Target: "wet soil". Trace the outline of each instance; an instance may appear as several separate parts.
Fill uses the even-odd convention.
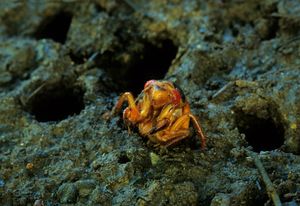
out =
[[[14,2],[6,0],[0,3],[0,205],[193,205],[232,206],[251,205],[273,205],[267,194],[265,185],[260,174],[253,161],[247,154],[249,150],[255,152],[262,162],[283,204],[291,206],[300,205],[300,19],[299,15],[300,5],[297,0],[232,1],[212,0],[206,1],[172,0],[137,1],[133,0],[56,1],[34,2]],[[131,91],[135,96],[139,94],[145,82],[150,79],[163,79],[171,81],[180,86],[190,104],[192,113],[199,118],[207,139],[207,150],[201,150],[199,141],[192,127],[190,137],[167,149],[157,147],[134,131],[128,132],[120,114],[108,120],[104,116],[110,111],[122,92]]]

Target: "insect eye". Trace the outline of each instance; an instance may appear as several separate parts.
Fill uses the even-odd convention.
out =
[[[183,92],[183,91],[177,84],[173,83],[174,86],[179,93],[181,97],[181,98],[183,101],[184,103],[186,99],[186,98]]]
[[[175,88],[172,92],[174,96],[174,98],[173,102],[177,105],[180,103],[181,97],[180,92],[176,89]]]
[[[149,80],[145,83],[144,88],[144,89],[155,82],[157,80]]]

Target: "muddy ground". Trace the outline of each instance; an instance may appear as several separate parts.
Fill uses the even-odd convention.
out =
[[[253,151],[258,155],[275,187],[284,206],[300,205],[300,3],[296,0],[252,0],[248,1],[232,0],[193,1],[189,0],[109,0],[75,1],[16,2],[5,0],[0,3],[0,199],[0,205],[109,205],[208,205],[217,206],[234,205],[273,205],[267,194],[265,185],[259,172],[247,151]],[[200,120],[207,139],[207,150],[200,150],[200,142],[192,128],[191,137],[168,149],[157,148],[136,132],[128,133],[120,114],[107,121],[103,116],[110,111],[122,92],[131,91],[137,96],[148,79],[165,79],[174,82],[181,87],[190,103],[192,111]]]

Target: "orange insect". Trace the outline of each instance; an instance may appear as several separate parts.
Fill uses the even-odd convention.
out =
[[[206,146],[206,139],[203,133],[200,125],[195,116],[191,113],[189,104],[186,100],[184,95],[179,87],[176,87],[173,83],[166,81],[150,80],[145,83],[144,88],[139,96],[135,100],[131,92],[126,92],[121,95],[117,103],[113,109],[111,114],[115,114],[119,112],[124,102],[128,101],[128,107],[123,112],[123,119],[128,128],[133,127],[137,127],[141,136],[149,138],[153,142],[166,147],[170,146],[179,141],[188,137],[190,132],[189,130],[190,120],[194,123],[193,124],[202,143],[200,148],[204,149]]]

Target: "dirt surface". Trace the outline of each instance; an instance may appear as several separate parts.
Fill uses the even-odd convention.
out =
[[[228,0],[193,1],[189,0],[112,0],[74,1],[17,2],[3,0],[0,5],[0,205],[173,205],[210,205],[214,206],[273,205],[267,194],[265,185],[259,172],[247,151],[254,151],[262,162],[283,204],[287,206],[300,205],[300,15],[300,3],[296,0],[252,0],[248,1]],[[136,132],[128,133],[120,115],[107,120],[103,117],[113,106],[122,92],[131,91],[137,96],[148,79],[165,79],[174,82],[181,87],[190,103],[192,111],[199,119],[207,138],[207,147],[205,151],[200,150],[200,142],[192,128],[190,137],[176,145],[166,149],[156,147]]]

